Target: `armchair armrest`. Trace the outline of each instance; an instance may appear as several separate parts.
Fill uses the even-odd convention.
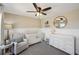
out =
[[[26,42],[29,41],[27,39],[23,39],[25,43]]]
[[[16,55],[16,47],[18,43],[17,42],[13,42],[14,46],[13,52],[14,50],[14,55]]]
[[[29,39],[25,38],[22,40],[28,44],[28,40]]]
[[[15,45],[19,44],[17,42],[13,42],[14,46]]]

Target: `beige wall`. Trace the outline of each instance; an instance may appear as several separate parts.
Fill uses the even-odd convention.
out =
[[[47,19],[49,22],[50,27],[56,29],[58,29],[54,27],[53,22],[55,18],[55,17],[60,16],[65,16],[67,18],[68,22],[66,27],[62,29],[79,29],[79,9],[75,9],[77,10],[73,10],[68,12],[61,15],[62,14],[58,15],[60,14],[56,15],[58,14],[52,16],[52,18],[51,19]],[[42,21],[42,27],[46,26],[44,24],[44,22],[47,20],[42,20],[41,23]]]
[[[65,16],[66,17],[68,21],[67,26],[63,29],[79,29],[79,9],[75,9],[77,10],[73,10],[62,15],[61,14],[59,15],[55,15],[51,17],[53,18],[49,19],[50,18],[46,19],[42,19],[40,24],[40,20],[28,17],[15,15],[13,14],[5,13],[4,18],[5,21],[10,21],[14,22],[15,26],[15,27],[20,28],[27,28],[32,27],[32,28],[36,27],[37,28],[41,27],[41,24],[43,28],[45,25],[44,24],[46,20],[49,20],[49,24],[51,28],[55,28],[53,24],[53,19],[54,21],[55,17],[60,16]]]
[[[15,28],[38,28],[42,25],[41,24],[39,19],[35,19],[30,17],[25,16],[21,16],[13,14],[8,13],[4,13],[4,22],[8,22],[6,21],[13,23]]]
[[[63,15],[66,17],[67,17],[68,23],[66,28],[73,29],[79,29],[79,9],[75,9],[77,10],[73,10]]]

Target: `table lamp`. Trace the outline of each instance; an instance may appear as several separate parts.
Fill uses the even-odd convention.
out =
[[[13,28],[13,25],[11,24],[5,24],[5,28],[7,31],[7,38],[5,40],[5,45],[9,43],[10,43],[10,41],[9,30]]]

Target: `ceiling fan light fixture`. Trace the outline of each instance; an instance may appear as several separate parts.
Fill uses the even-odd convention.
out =
[[[42,14],[38,12],[37,11],[36,16],[41,16]]]

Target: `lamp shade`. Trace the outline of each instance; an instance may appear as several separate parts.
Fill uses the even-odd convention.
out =
[[[12,29],[13,27],[13,25],[11,24],[6,24],[4,25],[5,29]]]

